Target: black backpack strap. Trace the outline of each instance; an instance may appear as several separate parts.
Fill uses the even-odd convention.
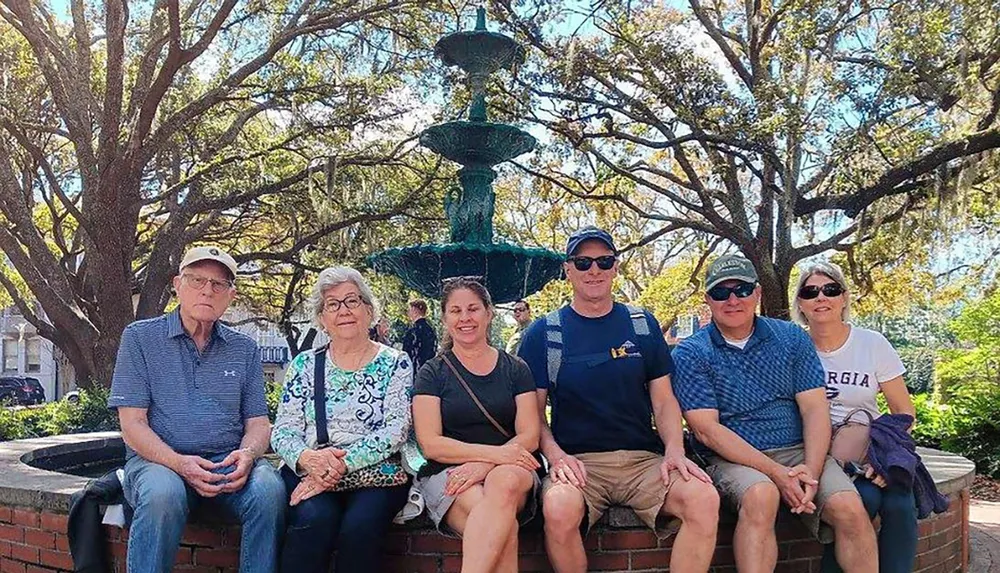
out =
[[[315,368],[314,369],[314,405],[317,439],[317,446],[325,446],[329,441],[326,415],[325,396],[325,361],[327,350],[330,345],[325,345],[315,352],[314,357]]]

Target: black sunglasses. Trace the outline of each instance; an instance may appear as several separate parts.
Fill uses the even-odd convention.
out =
[[[713,300],[719,302],[727,301],[733,293],[740,299],[746,298],[752,295],[756,287],[756,283],[741,282],[736,285],[731,287],[716,285],[707,291],[708,296]]]
[[[846,291],[843,287],[835,282],[831,282],[821,286],[811,285],[806,285],[800,288],[798,292],[798,297],[802,299],[809,300],[817,298],[821,291],[824,296],[830,298],[842,295]]]
[[[595,262],[600,270],[608,270],[612,269],[617,258],[613,255],[607,255],[598,257],[578,256],[568,258],[568,261],[573,263],[576,270],[583,272],[588,271]]]

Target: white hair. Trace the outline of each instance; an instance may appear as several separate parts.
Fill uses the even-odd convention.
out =
[[[332,266],[321,271],[309,299],[309,303],[313,311],[313,320],[322,330],[322,325],[319,320],[325,305],[324,293],[328,290],[347,282],[353,283],[358,289],[361,300],[372,310],[372,321],[368,328],[377,323],[380,317],[380,307],[372,291],[360,272],[352,268],[343,266]]]
[[[813,275],[823,275],[835,282],[844,290],[844,305],[840,318],[846,323],[850,318],[851,298],[847,282],[841,268],[836,263],[822,261],[809,264],[801,271],[797,285],[792,295],[792,315],[795,321],[803,325],[808,325],[808,320],[801,308],[798,292]]]

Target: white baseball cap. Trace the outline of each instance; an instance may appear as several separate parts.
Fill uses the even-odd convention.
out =
[[[207,260],[213,260],[220,263],[231,272],[231,279],[235,279],[237,274],[237,264],[233,257],[218,247],[202,246],[189,249],[184,256],[179,266],[179,270],[183,270],[186,267],[197,262]]]

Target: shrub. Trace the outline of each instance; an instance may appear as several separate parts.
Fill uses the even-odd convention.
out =
[[[1000,478],[1000,384],[979,381],[952,386],[949,390],[951,397],[948,404],[952,410],[954,419],[954,431],[945,435],[941,445],[943,449],[961,454],[974,462],[979,473],[995,478]]]
[[[932,394],[918,394],[912,396],[916,412],[916,424],[913,431],[914,440],[919,445],[941,450],[943,441],[953,436],[955,429],[954,411],[950,405],[940,403],[937,396]]]
[[[922,394],[934,391],[935,359],[936,350],[928,347],[910,347],[901,347],[897,349],[900,357],[906,369],[904,379],[907,386],[912,394]]]
[[[79,402],[75,404],[65,401],[52,402],[38,407],[22,408],[0,408],[0,441],[40,437],[63,434],[118,430],[119,426],[116,413],[107,408],[108,390],[102,388],[81,390]]]

